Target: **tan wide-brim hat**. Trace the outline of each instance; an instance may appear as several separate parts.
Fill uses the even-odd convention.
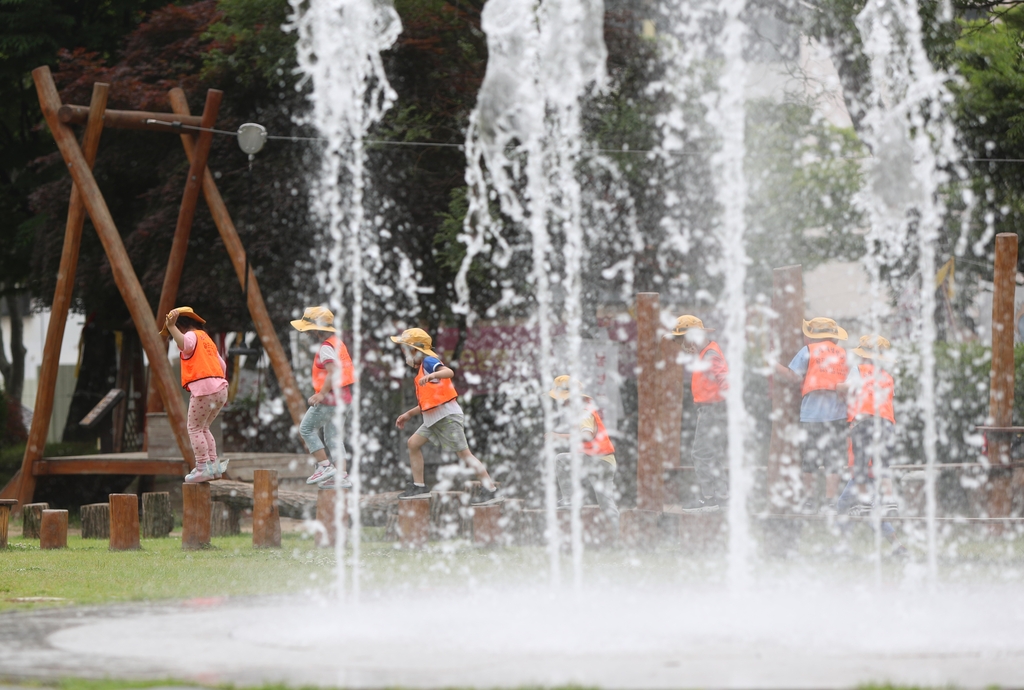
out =
[[[714,332],[714,328],[704,328],[702,320],[692,315],[683,315],[677,318],[676,326],[671,334],[675,336],[682,336],[686,334],[688,330],[697,329],[707,332]]]
[[[862,358],[876,360],[884,362],[891,362],[892,360],[884,354],[884,351],[891,349],[891,343],[885,338],[876,334],[871,334],[860,337],[858,347],[854,348],[853,352]]]
[[[320,306],[306,308],[301,318],[290,322],[295,329],[303,332],[311,330],[329,332],[337,332],[333,325],[335,318],[333,313],[327,308]]]
[[[803,334],[809,338],[814,339],[819,339],[834,338],[840,340],[848,340],[848,333],[844,329],[838,326],[836,322],[832,319],[824,317],[817,317],[807,321],[803,321]]]
[[[179,316],[186,316],[202,324],[206,323],[205,319],[201,318],[190,306],[182,306],[180,307],[175,307],[172,311],[178,311]],[[163,337],[167,337],[169,333],[166,323],[166,315],[165,317],[165,324],[159,333]]]
[[[439,358],[439,355],[431,349],[432,343],[432,338],[423,330],[418,328],[406,329],[400,336],[391,336],[392,341],[401,345],[406,345],[415,349],[431,357]]]
[[[565,400],[569,398],[572,390],[579,394],[584,398],[590,399],[590,396],[582,392],[582,384],[578,381],[573,379],[568,375],[560,375],[554,379],[553,386],[549,392],[549,396],[557,400]]]

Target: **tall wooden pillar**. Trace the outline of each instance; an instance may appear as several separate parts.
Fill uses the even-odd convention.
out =
[[[684,369],[681,359],[682,350],[680,339],[669,335],[659,337],[659,352],[656,366],[660,388],[659,394],[657,439],[659,444],[662,475],[666,469],[680,466],[682,454],[681,441],[683,409]],[[679,497],[674,496],[667,500],[674,503]]]
[[[1018,239],[1016,233],[999,233],[996,238],[992,324],[992,352],[990,386],[990,425],[996,427],[1012,427],[1012,414],[1014,398],[1014,311],[1018,248]],[[998,467],[1010,463],[1010,434],[999,432],[988,432],[989,459],[993,466],[989,476],[989,499],[988,504],[990,517],[1004,517],[1010,515],[1011,501],[1011,471],[1009,467]]]
[[[637,508],[641,510],[662,511],[664,501],[664,482],[663,453],[659,438],[659,397],[664,388],[659,382],[660,373],[657,367],[660,356],[660,310],[658,293],[638,293],[636,305],[637,331],[638,389],[638,450],[637,473]]]
[[[17,499],[22,506],[31,502],[36,483],[31,469],[34,462],[42,458],[53,407],[60,353],[69,309],[73,298],[75,278],[86,211],[80,188],[73,182],[63,245],[49,323],[45,339],[32,421],[21,468]],[[89,110],[89,115],[83,140],[83,156],[86,164],[91,169],[95,162],[103,126],[103,115],[106,108],[109,84],[95,82]]]
[[[801,395],[798,387],[775,376],[772,382],[772,426],[766,482],[769,510],[773,512],[785,512],[795,506],[796,488],[800,478],[801,449],[798,441]],[[802,330],[804,311],[804,296],[801,265],[774,268],[772,308],[776,315],[772,325],[773,345],[778,361],[785,367],[803,346]]]

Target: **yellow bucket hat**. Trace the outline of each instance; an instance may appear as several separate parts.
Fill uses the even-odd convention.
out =
[[[432,338],[423,330],[418,328],[406,329],[400,336],[391,336],[392,341],[401,345],[407,345],[431,357],[440,357],[431,349],[432,343]]]
[[[891,348],[891,343],[885,338],[876,334],[871,334],[860,337],[858,347],[853,349],[854,353],[863,358],[870,359],[877,359],[883,361],[891,361],[882,352]]]
[[[839,340],[848,340],[848,334],[844,329],[838,326],[836,322],[832,319],[824,317],[817,317],[807,321],[803,321],[803,334],[809,338],[816,339],[835,338]]]
[[[708,332],[712,332],[716,329],[710,328],[704,328],[702,320],[692,315],[684,315],[677,318],[676,326],[671,334],[675,336],[684,336],[689,329],[699,329]]]
[[[554,378],[553,387],[549,392],[549,396],[557,400],[565,400],[569,398],[571,391],[575,390],[584,397],[588,398],[591,397],[582,392],[582,383],[573,379],[568,375],[561,375]]]
[[[331,332],[337,332],[333,325],[335,318],[333,313],[327,308],[320,306],[306,308],[301,319],[293,320],[289,323],[297,330],[303,332],[313,330]]]
[[[190,306],[182,306],[180,307],[176,307],[171,311],[175,310],[179,312],[179,316],[186,316],[202,324],[207,322],[197,314],[194,311]],[[167,337],[169,333],[165,322],[165,326],[161,329],[160,334],[163,337]]]

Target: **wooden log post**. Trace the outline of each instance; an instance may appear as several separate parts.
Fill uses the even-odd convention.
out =
[[[182,116],[175,113],[136,111],[107,110],[102,121],[102,127],[107,128],[145,130],[173,133],[179,133],[180,129],[169,125],[180,124],[195,127],[200,126],[201,118],[196,116]],[[58,118],[61,123],[67,125],[86,125],[91,109],[84,106],[74,105],[62,105],[57,112]],[[147,122],[153,119],[157,122]]]
[[[221,501],[214,500],[212,506],[212,513],[211,532],[212,536],[229,536],[241,534],[240,519],[241,510]]]
[[[60,262],[38,377],[36,398],[33,415],[19,477],[18,500],[23,505],[32,501],[36,481],[32,471],[33,463],[42,458],[53,408],[60,353],[69,310],[72,300],[86,210],[80,188],[73,182]],[[97,82],[93,87],[92,99],[88,112],[88,121],[83,140],[83,156],[86,165],[91,169],[95,162],[102,130],[109,85]]]
[[[657,365],[659,386],[658,423],[656,434],[659,450],[663,477],[668,469],[681,467],[682,463],[682,429],[684,381],[684,371],[680,339],[666,334],[659,339],[659,351]],[[681,499],[681,496],[672,496],[662,499],[674,503]],[[667,493],[663,490],[663,497]]]
[[[210,547],[212,509],[209,483],[204,483],[194,484],[184,483],[182,488],[183,500],[183,512],[182,545],[183,550],[196,550]]]
[[[6,549],[8,545],[8,538],[9,520],[12,508],[17,506],[17,499],[0,499],[0,549]]]
[[[96,503],[80,506],[81,533],[82,539],[110,539],[110,508],[109,503]]]
[[[174,526],[174,519],[169,492],[147,492],[142,494],[142,537],[147,538],[163,538],[168,537]]]
[[[663,507],[664,484],[661,445],[659,441],[659,395],[664,388],[659,382],[658,364],[660,348],[660,310],[658,293],[638,293],[636,302],[638,377],[638,449],[637,472],[637,509],[660,512]]]
[[[316,520],[322,526],[323,530],[317,532],[315,542],[317,546],[323,548],[335,545],[337,537],[335,512],[337,508],[338,496],[339,491],[331,489],[317,491]],[[346,510],[342,516],[343,529],[348,529],[350,525],[350,516]],[[349,498],[349,491],[341,491],[342,506],[347,505]]]
[[[801,450],[799,441],[801,396],[799,387],[773,376],[771,393],[772,401],[772,424],[766,480],[766,487],[769,510],[778,513],[789,512],[795,508],[799,493]],[[774,269],[772,307],[777,316],[772,325],[773,349],[780,364],[786,366],[803,346],[804,293],[801,266],[797,265]]]
[[[504,536],[502,526],[502,504],[498,504],[471,506],[472,518],[473,543],[480,546],[497,546],[504,543]]]
[[[430,537],[439,540],[449,540],[458,538],[464,535],[469,510],[468,506],[471,498],[471,492],[461,491],[432,491],[430,495]]]
[[[400,500],[398,504],[398,511],[397,530],[400,543],[403,548],[418,548],[426,545],[429,533],[430,515],[430,501],[429,497]]]
[[[110,536],[109,549],[113,551],[136,550],[141,548],[138,495],[132,494],[111,494],[109,498],[110,504]]]
[[[253,547],[258,548],[279,548],[281,544],[281,536],[280,519],[277,500],[278,488],[277,470],[257,469],[254,471],[253,494]]]
[[[74,182],[78,186],[87,211],[106,253],[114,280],[135,325],[150,363],[151,375],[155,378],[183,458],[194,467],[194,458],[186,429],[186,414],[177,383],[173,378],[165,347],[151,309],[108,208],[72,131],[58,120],[57,112],[61,104],[49,67],[44,66],[32,71],[42,111]],[[22,471],[22,483],[31,474]]]
[[[39,536],[40,540],[40,549],[46,550],[51,549],[62,549],[67,547],[68,515],[68,510],[42,510]]]
[[[36,539],[40,537],[40,532],[42,516],[42,512],[49,509],[49,503],[37,503],[23,504],[22,511],[22,520],[23,528],[22,537],[30,539]]]
[[[176,301],[198,200],[207,163],[213,135],[212,131],[202,131],[197,138],[181,202],[167,267],[165,273],[156,316],[158,323],[173,309]],[[206,130],[215,126],[223,94],[221,90],[209,89],[207,95],[200,126]],[[150,394],[147,399],[149,414],[163,411],[162,402],[157,395]],[[166,349],[167,337],[164,341]]]
[[[294,424],[300,424],[307,408],[305,399],[300,390],[293,374],[288,356],[281,344],[266,306],[257,280],[250,267],[248,277],[246,273],[246,252],[208,166],[203,175],[202,190],[214,221],[244,291],[248,280],[248,308],[261,343],[269,358]],[[168,93],[173,112],[183,116],[190,115],[184,92],[180,89],[173,89]],[[191,134],[181,134],[181,140],[187,157],[191,161],[195,155],[195,137]]]
[[[992,353],[990,383],[990,399],[989,422],[992,427],[1012,427],[1015,376],[1014,367],[1014,315],[1018,249],[1018,239],[1016,233],[999,233],[996,237],[992,311]],[[988,431],[988,459],[992,465],[988,480],[988,517],[1008,517],[1011,511],[1012,495],[1012,471],[1009,466],[1011,434]]]

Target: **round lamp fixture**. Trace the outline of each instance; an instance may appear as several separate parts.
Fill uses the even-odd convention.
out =
[[[252,156],[260,151],[267,141],[267,131],[262,125],[254,123],[245,123],[239,127],[237,133],[238,143],[242,151]]]

